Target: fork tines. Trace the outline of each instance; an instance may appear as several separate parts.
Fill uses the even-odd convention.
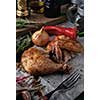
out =
[[[77,81],[79,79],[80,75],[81,74],[77,71],[79,70],[75,70],[69,77],[62,82],[63,86],[66,88],[72,87]]]

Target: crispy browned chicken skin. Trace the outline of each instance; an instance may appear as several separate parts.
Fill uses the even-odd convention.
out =
[[[46,74],[53,73],[57,71],[67,71],[65,72],[69,71],[69,67],[70,68],[67,64],[58,64],[54,62],[50,59],[49,58],[47,52],[41,50],[33,47],[29,48],[28,50],[24,51],[24,53],[22,55],[21,62],[23,67],[27,72],[32,74],[35,75],[41,75]]]
[[[84,48],[82,44],[78,41],[65,36],[66,35],[58,35],[60,36],[56,36],[51,42],[49,42],[46,48],[48,51],[49,52],[55,53],[57,58],[57,62],[62,62],[62,57],[63,59],[62,54],[62,49],[66,49],[64,50],[75,53],[83,53],[84,52]]]

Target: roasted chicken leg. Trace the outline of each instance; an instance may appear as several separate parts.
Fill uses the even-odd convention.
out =
[[[64,71],[68,72],[70,69],[70,67],[66,64],[58,64],[54,62],[49,58],[48,53],[39,49],[32,47],[28,49],[29,50],[24,51],[23,55],[22,53],[21,63],[23,67],[25,70],[26,71],[31,74],[36,75],[42,75],[56,72],[57,71]]]

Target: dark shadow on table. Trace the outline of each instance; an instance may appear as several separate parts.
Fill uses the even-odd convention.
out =
[[[83,92],[74,100],[84,100],[84,92]]]

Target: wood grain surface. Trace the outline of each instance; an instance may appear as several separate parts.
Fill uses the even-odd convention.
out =
[[[65,15],[55,18],[47,18],[42,14],[35,14],[35,13],[31,15],[28,20],[31,22],[31,21],[34,22],[32,21],[36,22],[33,24],[29,24],[27,25],[23,28],[17,28],[16,31],[16,37],[18,37],[22,35],[26,35],[24,34],[30,31],[35,31],[40,28],[44,25],[55,25],[63,22],[66,21],[66,16],[63,16]]]

